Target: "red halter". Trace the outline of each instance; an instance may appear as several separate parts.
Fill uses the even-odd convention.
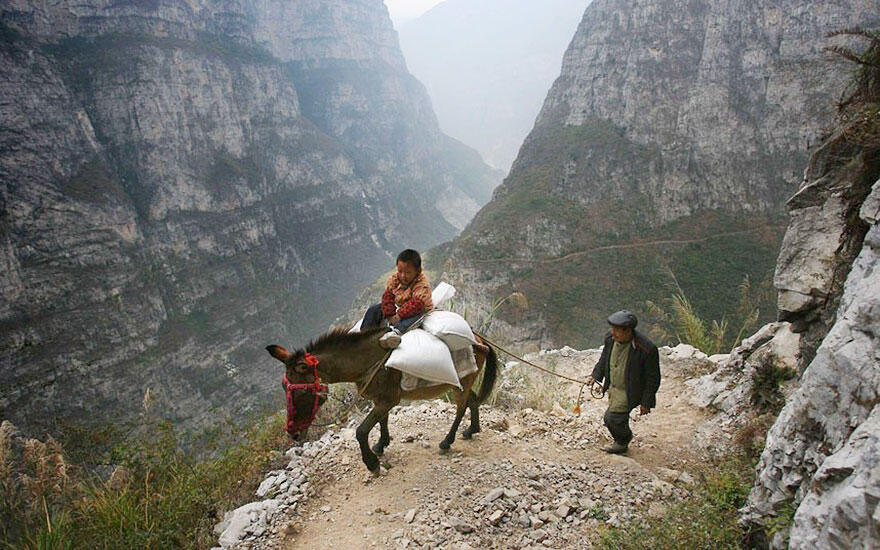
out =
[[[320,394],[328,392],[328,386],[325,384],[321,384],[317,369],[319,361],[316,357],[306,351],[304,360],[307,365],[312,368],[315,380],[311,383],[300,383],[294,384],[289,382],[286,373],[283,377],[282,381],[282,385],[286,392],[287,404],[287,423],[286,430],[290,435],[294,435],[301,431],[306,430],[314,421],[320,407]],[[298,422],[294,421],[296,414],[296,409],[293,397],[295,390],[312,390],[314,394],[314,401],[311,414],[306,420]]]

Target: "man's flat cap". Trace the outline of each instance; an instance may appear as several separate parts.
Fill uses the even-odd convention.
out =
[[[636,316],[632,313],[626,310],[622,310],[614,313],[608,317],[607,321],[610,325],[622,327],[635,328],[638,322]]]

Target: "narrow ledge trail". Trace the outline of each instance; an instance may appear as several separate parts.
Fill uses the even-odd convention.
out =
[[[472,259],[468,261],[473,264],[510,263],[529,263],[552,264],[599,252],[613,250],[620,250],[668,245],[683,245],[701,243],[716,239],[765,231],[769,229],[780,229],[776,226],[766,225],[743,230],[720,233],[695,239],[682,239],[678,240],[672,239],[645,241],[614,245],[609,245],[571,252],[559,257],[541,257],[537,258],[521,257],[505,257],[486,259]]]
[[[611,442],[601,418],[608,403],[585,395],[580,416],[570,413],[580,387],[562,383],[551,411],[540,411],[514,403],[481,406],[482,431],[470,441],[457,439],[449,453],[441,456],[437,447],[454,415],[454,405],[440,400],[410,403],[393,410],[388,423],[393,439],[381,461],[388,469],[375,478],[363,466],[352,426],[322,437],[323,446],[300,453],[291,448],[308,479],[307,488],[296,504],[275,514],[268,525],[227,548],[319,549],[390,548],[592,548],[601,524],[616,525],[662,517],[670,504],[686,496],[694,479],[689,470],[706,458],[690,448],[693,429],[707,414],[689,403],[684,368],[670,360],[670,348],[661,348],[662,383],[657,396],[658,408],[631,424],[635,435],[627,456],[608,455],[601,450]],[[597,350],[577,351],[565,347],[555,360],[558,372],[586,378],[599,355]],[[506,387],[502,371],[500,392],[515,396],[516,388]],[[533,357],[537,363],[550,354],[541,354]]]

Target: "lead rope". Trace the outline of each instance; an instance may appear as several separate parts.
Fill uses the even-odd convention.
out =
[[[576,405],[573,409],[574,413],[579,415],[581,411],[580,404],[584,388],[589,385],[587,381],[566,376],[547,369],[529,361],[509,351],[482,334],[474,333],[490,345],[512,357],[522,362],[539,370],[574,383],[581,384]],[[597,381],[590,388],[591,395],[595,398],[601,398],[604,394],[604,388]]]
[[[392,350],[388,350],[384,356],[373,365],[367,373],[365,380],[366,380],[362,387],[358,389],[358,395],[361,397],[365,397],[365,393],[368,387],[371,383],[381,367],[382,367],[390,356]]]

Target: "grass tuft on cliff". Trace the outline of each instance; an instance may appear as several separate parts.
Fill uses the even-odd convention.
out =
[[[841,140],[863,147],[874,155],[880,150],[880,30],[856,29],[848,29],[832,33],[831,36],[848,36],[867,41],[867,46],[860,52],[850,48],[839,46],[828,47],[828,51],[840,56],[854,64],[855,72],[847,93],[838,104],[838,128],[831,140]]]

